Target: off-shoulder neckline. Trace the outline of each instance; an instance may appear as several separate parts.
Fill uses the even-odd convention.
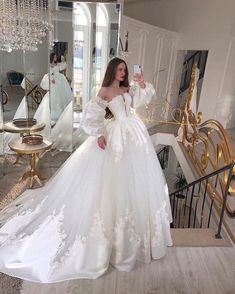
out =
[[[130,96],[129,92],[124,92],[123,94],[119,94],[114,96],[113,98],[108,101],[104,99],[99,96],[97,96],[101,101],[107,103],[105,104],[109,104],[110,103],[118,97],[120,96],[124,96],[125,94],[129,94]]]

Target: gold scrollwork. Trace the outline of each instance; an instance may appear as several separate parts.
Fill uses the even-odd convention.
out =
[[[221,123],[216,120],[212,119],[202,122],[202,113],[194,113],[190,107],[193,93],[193,89],[195,86],[195,76],[196,64],[193,67],[189,91],[183,109],[182,122],[181,127],[183,130],[183,136],[182,143],[189,155],[199,176],[203,176],[222,167],[234,161],[234,156],[231,142],[227,133]],[[228,176],[228,171],[225,171],[222,176],[219,177],[219,186],[214,190],[212,183],[208,182],[208,190],[210,197],[216,201],[218,210],[221,206]],[[235,196],[235,169],[229,189],[229,197]],[[230,202],[227,200],[226,211],[230,217],[235,217],[235,209],[230,206]]]
[[[219,121],[212,119],[202,122],[202,112],[196,112],[196,110],[191,107],[194,91],[194,87],[196,87],[197,69],[197,64],[193,65],[189,89],[182,108],[175,107],[168,101],[168,97],[173,96],[175,93],[168,92],[160,99],[159,99],[147,107],[144,114],[140,115],[143,120],[147,123],[153,122],[159,124],[175,125],[179,127],[178,134],[181,134],[181,138],[182,144],[194,165],[196,173],[200,177],[217,170],[223,166],[227,165],[234,161],[234,155],[232,145],[225,129]],[[218,187],[214,192],[213,183],[208,182],[208,192],[217,204],[217,208],[220,210],[228,176],[228,172],[226,171],[219,178],[219,183]],[[235,209],[230,203],[229,198],[235,196],[235,167],[229,189],[229,195],[226,207],[226,211],[230,217],[235,217]],[[161,112],[161,119],[159,119],[159,112],[155,111],[160,108]]]

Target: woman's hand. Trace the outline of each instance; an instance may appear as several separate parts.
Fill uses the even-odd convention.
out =
[[[134,81],[138,82],[138,83],[140,87],[141,88],[145,88],[146,85],[145,84],[143,73],[139,74],[135,74],[134,77]]]
[[[102,149],[104,150],[106,146],[106,141],[104,136],[100,136],[97,140],[98,146]]]

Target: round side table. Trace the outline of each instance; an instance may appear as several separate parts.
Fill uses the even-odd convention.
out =
[[[24,134],[28,134],[41,131],[42,130],[45,128],[45,124],[44,123],[36,124],[32,126],[28,126],[20,127],[14,125],[13,122],[14,121],[8,121],[3,124],[3,129],[5,132],[12,133],[19,133],[22,138]],[[20,155],[21,154],[17,152],[17,155],[16,160],[14,164],[18,163]]]
[[[30,170],[25,172],[21,178],[20,177],[19,181],[22,181],[28,178],[29,178],[29,188],[32,188],[35,180],[42,186],[41,179],[42,181],[42,177],[41,177],[39,172],[36,167],[37,163],[37,161],[39,158],[39,154],[46,151],[50,149],[53,143],[53,142],[49,141],[45,139],[43,141],[41,144],[33,145],[22,143],[22,138],[13,140],[9,143],[9,147],[18,154],[23,155],[27,154],[30,155]]]
[[[44,123],[36,124],[32,126],[19,127],[14,125],[12,121],[9,121],[3,124],[3,128],[5,132],[14,133],[18,133],[22,136],[27,133],[38,132],[44,129],[45,128],[45,124]]]

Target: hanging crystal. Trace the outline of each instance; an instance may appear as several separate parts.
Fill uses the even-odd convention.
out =
[[[53,28],[51,15],[53,0],[0,0],[0,50],[5,50],[9,51],[13,50],[25,50],[36,51],[38,44],[42,44],[42,41]]]

